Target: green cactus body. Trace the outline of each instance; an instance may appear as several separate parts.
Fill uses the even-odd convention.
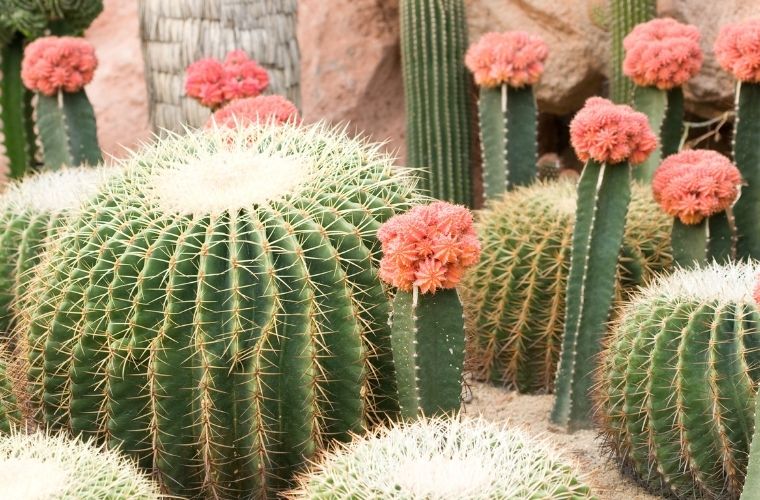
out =
[[[536,177],[537,152],[536,147],[536,104],[531,85],[516,89],[503,83],[499,88],[480,88],[479,113],[483,166],[484,191],[486,199],[499,198],[505,190],[532,183]]]
[[[82,35],[84,31],[103,10],[103,0],[4,0],[7,7],[7,24],[27,38],[32,39],[45,35],[48,30],[55,35]]]
[[[628,163],[613,164],[609,165],[591,160],[585,166],[578,187],[577,207],[566,298],[566,310],[564,334],[555,387],[556,396],[551,414],[551,421],[572,430],[589,427],[591,423],[591,403],[589,397],[592,384],[591,368],[599,352],[614,298],[616,271],[623,241],[625,222],[631,195],[631,169]]]
[[[740,500],[758,500],[760,497],[760,398],[756,397],[754,415],[754,430],[751,442],[748,463],[745,480]]]
[[[742,189],[742,193],[734,208],[736,227],[738,235],[737,248],[737,257],[743,259],[749,258],[760,259],[760,218],[758,214],[760,210],[760,142],[758,138],[760,134],[760,84],[745,82],[741,82],[738,86],[734,140],[734,161],[739,170],[746,185]]]
[[[657,149],[639,166],[634,171],[634,177],[639,181],[650,183],[655,171],[663,159],[679,150],[683,125],[683,95],[680,87],[668,91],[659,89],[655,87],[642,87],[636,86],[634,89],[633,108],[647,115],[651,129],[657,131],[660,139]]]
[[[693,266],[703,266],[709,262],[715,261],[721,263],[727,263],[735,259],[734,232],[731,221],[731,215],[725,212],[721,212],[708,218],[697,224],[685,224],[677,218],[674,219],[671,239],[672,243],[674,264],[687,268]]]
[[[655,490],[668,492],[680,498],[738,498],[742,490],[753,431],[756,388],[760,378],[760,313],[752,297],[758,269],[755,264],[712,265],[694,270],[680,269],[644,290],[625,307],[608,341],[599,366],[596,396],[601,429],[607,443],[624,468]]]
[[[18,403],[13,390],[13,384],[8,372],[9,370],[8,363],[4,354],[0,358],[0,434],[9,434],[17,427],[21,425],[23,418]]]
[[[61,92],[53,96],[38,94],[37,113],[37,121],[42,148],[44,163],[46,168],[55,170],[64,166],[97,165],[102,159],[100,148],[98,143],[96,122],[93,109],[84,90],[73,93]]]
[[[160,141],[128,161],[123,174],[115,178],[66,225],[36,270],[24,299],[21,320],[27,335],[30,389],[44,422],[53,428],[102,439],[156,470],[164,490],[185,497],[264,497],[287,485],[292,473],[319,449],[398,412],[388,319],[389,303],[377,275],[380,248],[375,236],[380,223],[418,202],[411,176],[372,146],[321,126],[265,125],[248,129],[201,131]]]
[[[680,151],[684,130],[684,99],[682,87],[676,87],[667,91],[667,105],[662,124],[659,129],[660,133],[660,152],[663,159]]]
[[[625,54],[623,46],[623,41],[626,36],[636,25],[653,19],[656,15],[656,0],[610,0],[610,24],[612,31],[612,50],[610,76],[610,97],[614,102],[628,104],[633,96],[633,82],[623,74],[623,62]]]
[[[461,402],[461,387],[465,339],[462,307],[456,289],[439,290],[434,294],[420,294],[398,291],[393,301],[392,324],[392,337],[393,356],[398,379],[399,401],[402,417],[412,419],[422,415],[450,414],[458,412]]]
[[[435,198],[470,206],[472,202],[470,162],[470,109],[469,76],[464,65],[464,56],[467,46],[467,30],[463,0],[402,0],[400,5],[401,15],[401,43],[407,123],[407,143],[408,165],[419,170],[422,189]]]
[[[468,366],[480,377],[525,393],[550,392],[553,388],[564,328],[565,298],[575,220],[576,188],[574,181],[561,179],[555,182],[519,188],[490,203],[488,208],[480,212],[477,224],[478,235],[483,247],[481,261],[466,275],[462,293],[466,311],[468,338]],[[616,280],[616,302],[620,303],[632,289],[645,283],[655,274],[669,268],[671,260],[670,243],[670,218],[659,209],[648,187],[634,183],[630,208]]]

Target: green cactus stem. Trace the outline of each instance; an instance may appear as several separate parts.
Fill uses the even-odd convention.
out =
[[[465,339],[462,307],[456,289],[447,289],[432,294],[398,291],[393,301],[392,324],[392,337],[393,357],[397,374],[401,413],[404,418],[413,419],[423,415],[452,414],[459,410],[461,402],[461,387]]]
[[[535,100],[531,86],[516,88],[503,83],[499,88],[480,88],[479,112],[483,167],[484,193],[487,200],[501,197],[504,191],[515,187],[532,183],[536,177],[537,149],[536,140],[536,119],[537,113]]]
[[[612,52],[610,74],[610,99],[617,103],[629,104],[633,97],[633,82],[623,74],[623,63],[625,54],[623,46],[623,41],[626,36],[636,25],[653,19],[656,14],[656,0],[609,0],[610,4],[609,10],[611,18],[610,23],[612,34],[611,40],[612,44]]]
[[[84,90],[72,93],[60,92],[53,96],[48,96],[38,93],[37,112],[37,123],[39,131],[45,168],[56,170],[64,166],[96,165],[102,161],[101,151],[98,142],[96,121],[94,111]]]
[[[760,127],[760,83],[739,82],[737,89],[737,95],[736,118],[734,126],[734,161],[740,172],[746,184],[742,189],[741,195],[734,208],[736,227],[738,236],[737,247],[737,257],[741,259],[760,259],[760,196]]]
[[[684,130],[684,102],[683,89],[680,87],[676,87],[667,91],[667,103],[665,115],[661,125],[659,129],[660,133],[660,150],[662,159],[679,152]]]
[[[708,243],[709,239],[708,218],[697,224],[684,224],[680,219],[675,218],[673,223],[672,234],[672,243],[674,264],[686,268],[694,266],[700,267],[705,265],[708,260]]]
[[[739,500],[760,500],[760,398],[755,397],[754,422],[754,431],[750,447],[749,458],[746,475],[741,495]]]
[[[8,434],[17,428],[22,424],[22,414],[13,390],[13,382],[9,374],[9,367],[6,355],[3,351],[0,355],[0,434]]]
[[[432,197],[468,206],[472,206],[470,138],[470,78],[464,64],[464,55],[468,44],[464,0],[401,0],[401,45],[407,125],[406,129],[408,165],[419,170],[421,189]]]
[[[570,271],[568,281],[564,337],[555,387],[555,400],[551,415],[552,422],[572,430],[589,427],[591,423],[591,402],[589,396],[592,383],[591,368],[599,351],[614,297],[616,271],[624,234],[625,221],[631,196],[631,166],[627,163],[610,165],[590,160],[586,164],[578,186],[577,211],[573,240]]]
[[[647,116],[651,129],[657,132],[660,140],[657,149],[649,156],[647,160],[634,170],[634,178],[642,182],[650,183],[656,169],[664,158],[679,151],[680,144],[683,127],[683,95],[680,86],[668,91],[659,89],[655,87],[645,87],[635,86],[634,93],[633,107]]]

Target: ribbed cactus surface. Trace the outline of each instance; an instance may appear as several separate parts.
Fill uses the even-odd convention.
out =
[[[748,184],[742,189],[742,193],[734,208],[738,236],[737,247],[737,257],[742,258],[760,259],[760,217],[756,216],[760,205],[760,143],[757,139],[760,128],[760,83],[742,82],[738,86],[738,94],[736,100],[736,118],[733,142],[734,150],[734,161],[741,172],[743,180]]]
[[[638,24],[648,21],[656,16],[656,0],[609,0],[610,26],[612,32],[611,43],[612,52],[610,65],[610,99],[618,103],[630,103],[633,97],[633,82],[623,74],[623,62],[625,54],[623,46],[623,41],[627,34]]]
[[[526,392],[550,392],[553,388],[564,328],[565,302],[577,195],[574,182],[562,178],[558,182],[540,183],[513,191],[480,212],[477,228],[483,247],[481,260],[467,276],[462,291],[465,303],[469,341],[468,365],[482,378]],[[659,210],[647,187],[634,185],[619,268],[615,295],[618,302],[635,286],[645,283],[653,274],[670,267],[670,218]]]
[[[472,205],[470,142],[470,106],[469,75],[464,65],[464,57],[467,46],[467,30],[464,0],[401,0],[401,44],[407,124],[407,144],[408,166],[420,169],[421,188],[435,198],[465,205]]]
[[[9,373],[8,363],[4,353],[0,353],[0,434],[7,434],[22,423],[23,418],[19,406],[18,401],[13,390],[13,382]]]
[[[742,489],[754,424],[755,393],[760,377],[760,312],[751,295],[759,268],[756,264],[732,264],[724,267],[715,264],[699,270],[679,270],[644,290],[626,306],[607,344],[598,373],[597,396],[601,428],[607,443],[624,468],[654,489],[668,491],[680,498],[738,498]]]
[[[319,125],[306,128],[272,124],[250,128],[216,129],[163,140],[129,159],[122,176],[110,179],[107,188],[70,221],[38,267],[24,299],[23,321],[27,339],[33,402],[41,405],[41,418],[51,427],[102,439],[155,469],[164,489],[178,496],[213,498],[265,497],[283,486],[298,467],[332,438],[345,439],[379,417],[398,412],[388,326],[389,302],[376,273],[380,247],[375,235],[381,222],[417,202],[411,176],[375,147]]]

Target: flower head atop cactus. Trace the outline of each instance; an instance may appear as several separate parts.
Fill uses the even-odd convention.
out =
[[[487,33],[476,43],[471,46],[467,52],[465,61],[467,66],[474,75],[476,83],[482,87],[496,87],[505,83],[513,87],[520,87],[536,84],[544,70],[544,62],[548,55],[548,48],[545,42],[540,37],[521,31],[513,31],[501,33]]]
[[[240,99],[236,99],[215,112],[206,123],[206,129],[215,126],[233,128],[239,126],[244,126],[253,123],[272,121],[277,124],[282,124],[288,122],[297,123],[301,121],[298,111],[294,104],[284,97],[277,95],[267,95]]]
[[[722,27],[714,44],[714,50],[719,64],[727,71],[733,74],[738,80],[750,82],[760,83],[760,17],[728,25]]]
[[[623,42],[626,53],[623,65],[623,72],[633,80],[637,86],[652,86],[665,90],[680,86],[700,71],[703,55],[699,43],[701,35],[695,26],[684,24],[669,18],[659,18],[636,26],[625,38]]]
[[[215,109],[231,100],[259,96],[268,85],[269,79],[266,70],[252,60],[241,50],[236,50],[229,53],[223,62],[212,58],[200,59],[189,66],[186,70],[185,92],[188,96],[197,100],[203,105]]]
[[[617,105],[606,99],[598,97],[592,97],[587,100],[584,106],[576,115],[570,124],[571,142],[580,161],[594,160],[601,163],[617,163],[628,161],[633,164],[642,163],[657,147],[657,139],[650,127],[646,116],[626,105]]]
[[[435,202],[429,205],[418,206],[406,213],[393,217],[379,228],[378,237],[381,242],[384,255],[381,262],[380,277],[386,282],[403,290],[408,291],[417,286],[422,293],[433,293],[437,290],[454,288],[460,281],[466,268],[475,264],[479,260],[480,246],[473,225],[472,215],[466,208],[445,202]]]
[[[714,151],[706,150],[687,150],[666,158],[655,173],[652,183],[654,197],[666,213],[679,218],[683,224],[698,224],[705,218],[725,210],[734,204],[737,198],[742,180],[739,170],[724,156]]]
[[[48,36],[36,40],[28,45],[24,51],[21,74],[24,85],[31,90],[50,96],[54,95],[60,91],[72,93],[77,92],[92,81],[94,73],[98,63],[93,46],[83,38],[73,37],[62,37]]]

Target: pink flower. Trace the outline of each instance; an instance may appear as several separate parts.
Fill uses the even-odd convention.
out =
[[[236,50],[229,53],[226,57],[224,63],[224,81],[223,90],[225,102],[246,97],[255,97],[261,94],[267,87],[269,83],[269,79],[267,71],[256,62],[248,58],[245,52],[241,50]]]
[[[731,73],[739,80],[743,81],[760,83],[760,18],[727,25],[722,27],[714,44],[714,50],[719,64],[727,71]]]
[[[504,83],[513,87],[522,87],[526,85],[534,85],[539,79],[544,70],[543,64],[548,55],[548,48],[546,44],[540,37],[521,31],[513,31],[501,33],[487,33],[476,43],[471,46],[467,52],[465,60],[466,65],[474,75],[475,80],[478,85],[484,87],[497,87]]]
[[[50,36],[37,39],[25,48],[21,72],[22,81],[27,88],[45,95],[52,96],[61,91],[72,93],[77,92],[92,80],[98,63],[93,46],[83,38]]]
[[[471,213],[466,208],[444,202],[436,202],[429,205],[415,207],[407,213],[394,216],[379,228],[378,237],[381,242],[384,256],[381,261],[379,275],[382,280],[404,291],[408,291],[417,286],[422,293],[434,293],[439,289],[449,289],[457,286],[466,268],[476,264],[480,255],[480,245],[474,230]]]
[[[653,86],[665,90],[680,86],[700,71],[703,55],[699,44],[700,34],[695,26],[683,24],[669,18],[661,18],[637,25],[625,38],[623,42],[626,54],[623,64],[623,70],[638,86]]]
[[[285,98],[278,95],[268,95],[234,100],[215,112],[206,123],[206,129],[215,126],[233,128],[240,126],[246,126],[253,123],[266,122],[271,121],[277,124],[292,123],[301,123],[299,113],[295,105]]]
[[[570,125],[571,142],[579,159],[584,162],[592,159],[601,163],[617,163],[628,161],[632,164],[643,163],[657,146],[657,138],[651,130],[646,116],[626,105],[617,105],[606,99],[598,97],[592,97],[587,100],[584,106],[576,115]]]
[[[191,64],[186,70],[185,92],[188,96],[197,100],[203,105],[207,107],[215,108],[221,105],[225,102],[224,95],[225,75],[223,66],[218,60],[210,58],[201,59]]]
[[[739,194],[739,189],[742,182],[740,172],[726,157],[714,151],[706,150],[687,150],[666,158],[655,172],[652,182],[653,196],[666,213],[679,218],[683,224],[698,224],[705,218],[725,210],[734,204]]]

